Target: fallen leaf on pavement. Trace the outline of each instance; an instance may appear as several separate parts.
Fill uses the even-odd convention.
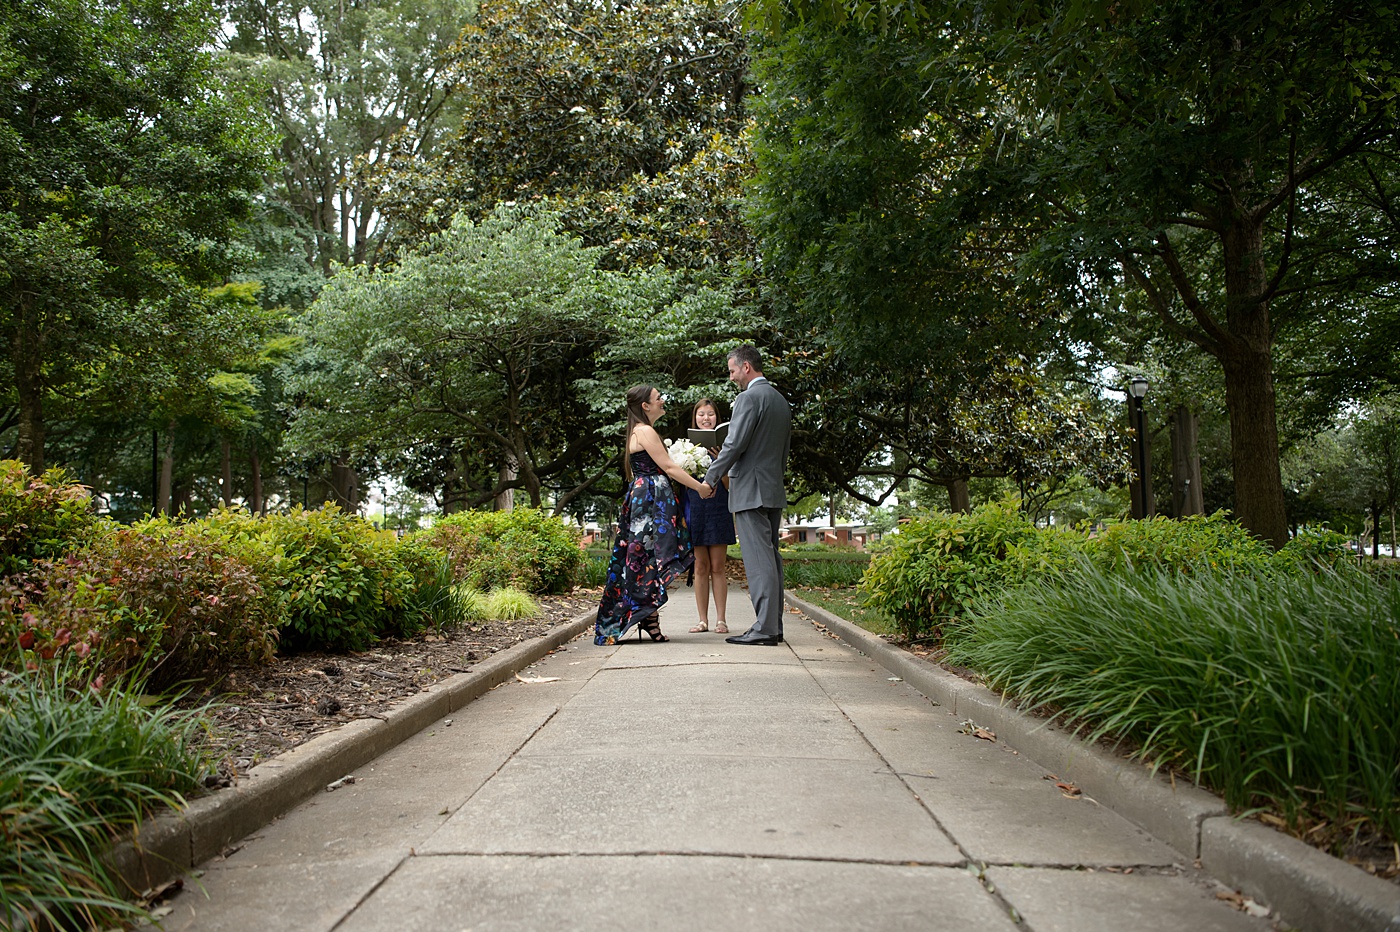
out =
[[[561,677],[541,677],[535,676],[527,677],[523,677],[517,672],[514,677],[522,683],[531,684],[535,684],[559,681]]]
[[[1075,784],[1068,782],[1058,781],[1053,785],[1062,790],[1062,795],[1068,798],[1081,798],[1082,792]]]

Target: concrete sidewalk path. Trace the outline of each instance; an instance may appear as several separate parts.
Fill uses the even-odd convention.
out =
[[[1088,798],[1066,796],[1052,775],[1001,743],[964,733],[955,717],[798,614],[787,615],[785,646],[730,646],[717,633],[687,634],[697,617],[691,590],[678,588],[661,616],[670,643],[630,642],[602,649],[581,637],[521,675],[549,682],[510,681],[357,771],[355,783],[316,797],[215,860],[172,901],[162,926],[172,930],[642,930],[960,930],[1258,932],[1271,927],[1214,897],[1219,887],[1158,841]],[[754,620],[746,591],[730,592],[731,629],[739,634]]]

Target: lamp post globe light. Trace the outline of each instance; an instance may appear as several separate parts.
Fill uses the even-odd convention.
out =
[[[1130,379],[1129,392],[1131,397],[1134,418],[1137,480],[1137,500],[1134,504],[1137,518],[1148,518],[1148,490],[1149,486],[1147,450],[1143,399],[1150,386],[1149,380],[1138,374]]]

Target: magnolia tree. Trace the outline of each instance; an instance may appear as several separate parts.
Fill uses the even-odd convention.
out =
[[[478,223],[461,216],[418,249],[403,253],[393,269],[346,269],[330,282],[303,322],[308,349],[289,380],[288,392],[298,400],[291,428],[291,444],[304,454],[351,449],[361,460],[404,475],[411,486],[440,492],[445,507],[483,506],[507,491],[521,490],[537,506],[549,490],[557,512],[598,484],[616,481],[623,393],[630,382],[653,381],[670,387],[717,376],[724,364],[711,345],[737,324],[722,292],[684,287],[660,268],[627,274],[598,268],[598,251],[559,231],[556,217],[502,207]]]

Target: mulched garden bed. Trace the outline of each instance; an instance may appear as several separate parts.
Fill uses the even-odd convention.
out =
[[[276,658],[272,665],[234,668],[206,686],[186,696],[180,705],[190,707],[213,703],[207,714],[212,726],[209,744],[220,757],[219,775],[208,780],[209,787],[225,786],[258,764],[358,718],[380,717],[397,703],[439,681],[468,670],[489,655],[545,633],[549,628],[597,608],[600,590],[576,590],[570,595],[536,597],[544,611],[540,617],[518,621],[489,621],[438,634],[382,641],[367,651],[356,653],[304,653]]]

